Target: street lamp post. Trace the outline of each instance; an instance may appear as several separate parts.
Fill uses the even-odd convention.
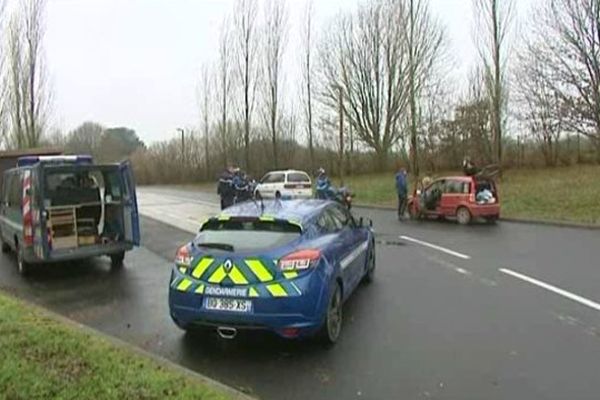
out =
[[[185,166],[185,132],[183,128],[177,128],[177,131],[181,132],[181,154],[182,166]]]

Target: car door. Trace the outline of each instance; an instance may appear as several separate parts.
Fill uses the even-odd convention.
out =
[[[271,172],[266,175],[261,181],[259,190],[260,194],[264,197],[269,198],[275,197],[276,192],[282,190],[285,178],[285,174],[278,172]]]
[[[0,208],[0,231],[2,238],[5,243],[12,243],[13,228],[11,226],[8,217],[10,201],[9,197],[10,193],[11,183],[14,173],[8,172],[4,174],[2,186],[2,196]]]
[[[124,223],[125,227],[125,240],[135,245],[140,245],[140,237],[139,218],[137,200],[135,182],[130,161],[125,161],[119,165],[119,170],[121,175],[123,186]]]
[[[441,199],[443,196],[443,188],[445,180],[437,180],[424,190],[423,199],[424,204],[426,212],[431,213],[436,213],[440,212]]]
[[[333,219],[332,215],[329,211],[329,209],[325,209],[319,216],[316,222],[316,226],[319,232],[323,237],[325,244],[325,256],[333,266],[339,266],[339,271],[344,287],[348,288],[352,286],[351,275],[347,269],[348,268],[342,268],[341,262],[347,254],[347,248],[345,245],[345,238],[341,230],[342,225],[338,223],[338,221]]]
[[[446,179],[442,188],[442,196],[440,204],[440,210],[443,215],[453,215],[457,208],[460,203],[462,197],[464,196],[462,192],[463,182],[455,179]]]
[[[347,280],[349,284],[347,287],[351,290],[358,285],[362,278],[366,261],[366,251],[368,247],[368,238],[366,230],[358,229],[354,219],[347,209],[337,204],[328,210],[338,226],[341,226],[340,235],[342,238],[344,249],[344,256],[340,261],[340,266],[344,271],[347,276]]]

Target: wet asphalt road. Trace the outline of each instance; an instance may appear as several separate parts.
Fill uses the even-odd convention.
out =
[[[178,245],[189,240],[193,234],[148,218],[142,218],[143,247],[128,254],[124,271],[110,272],[108,259],[44,267],[26,278],[18,276],[12,255],[0,256],[0,288],[166,357],[189,368],[265,399],[600,399],[600,310],[593,307],[600,301],[600,231],[504,223],[464,227],[448,222],[396,222],[392,211],[360,210],[356,212],[374,220],[378,240],[376,281],[359,288],[345,306],[342,338],[336,346],[328,349],[312,342],[287,342],[268,335],[243,335],[232,341],[223,341],[212,335],[185,335],[168,318],[167,293],[171,260]],[[155,189],[140,191],[140,195],[169,196],[169,204],[214,201],[214,195]],[[501,272],[504,268],[568,291],[565,295]],[[574,300],[568,294],[581,296]],[[444,249],[431,248],[430,243]]]

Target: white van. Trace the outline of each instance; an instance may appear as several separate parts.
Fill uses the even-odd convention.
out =
[[[299,198],[310,198],[313,196],[312,187],[312,183],[309,175],[305,172],[296,170],[269,171],[261,180],[255,190],[255,195],[264,198],[272,198],[279,197],[284,199]]]

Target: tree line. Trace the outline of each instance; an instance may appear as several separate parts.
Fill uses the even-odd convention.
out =
[[[295,167],[312,171],[323,165],[342,177],[345,173],[384,171],[402,164],[418,177],[420,168],[429,171],[458,168],[466,156],[480,164],[499,163],[506,166],[567,165],[579,162],[600,162],[600,95],[599,90],[600,8],[598,0],[548,0],[528,12],[519,31],[514,0],[473,0],[474,19],[473,36],[478,58],[462,86],[449,72],[454,65],[445,26],[433,15],[427,0],[369,0],[348,11],[341,12],[316,27],[314,3],[309,0],[300,24],[301,47],[293,50],[300,74],[291,86],[282,77],[282,58],[287,50],[288,18],[287,4],[281,0],[239,0],[221,25],[218,54],[201,68],[198,90],[200,126],[190,129],[189,149],[197,160],[197,166],[168,179],[190,180],[211,178],[231,162],[255,174],[277,167]],[[180,144],[175,140],[152,145],[135,156],[138,165],[154,165],[160,160],[176,160]],[[147,181],[163,181],[168,178],[149,177]]]
[[[403,164],[416,177],[420,170],[456,169],[465,156],[480,164],[499,163],[508,166],[570,164],[576,162],[600,162],[600,0],[550,0],[537,4],[522,21],[517,20],[514,0],[473,0],[474,20],[473,37],[478,57],[468,76],[458,79],[450,72],[455,66],[446,29],[431,11],[428,0],[363,0],[354,7],[316,24],[317,3],[309,0],[296,30],[301,39],[295,49],[289,49],[290,23],[288,4],[283,0],[237,0],[220,25],[216,54],[199,69],[197,88],[199,126],[189,126],[179,137],[146,145],[138,144],[119,156],[132,158],[140,181],[165,183],[212,179],[225,165],[236,164],[256,176],[272,168],[294,167],[313,171],[320,165],[339,175],[388,170]],[[32,147],[49,140],[92,153],[97,152],[95,143],[110,130],[78,129],[66,135],[50,135],[48,124],[50,97],[43,61],[44,0],[23,0],[9,13],[0,1],[1,62],[0,125],[4,147]],[[95,132],[93,141],[86,132]]]

